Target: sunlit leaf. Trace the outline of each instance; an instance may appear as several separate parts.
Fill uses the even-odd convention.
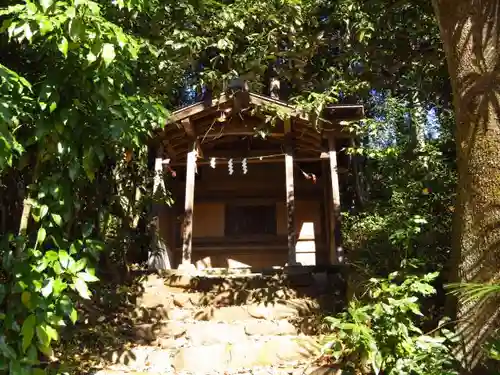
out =
[[[53,0],[39,0],[40,4],[41,5],[43,10],[45,11],[50,7],[52,6],[53,2]]]
[[[58,48],[61,53],[66,57],[67,57],[68,49],[69,44],[67,39],[63,36],[59,42],[58,44]]]
[[[61,226],[62,222],[62,219],[60,215],[58,214],[51,214],[52,219],[56,225]]]
[[[37,241],[39,245],[43,244],[44,240],[45,242],[46,235],[46,231],[44,227],[40,227],[38,231],[37,237]]]
[[[51,293],[52,295],[54,280],[55,279],[51,278],[49,279],[48,279],[44,286],[41,290],[41,294],[45,297],[48,297]]]
[[[33,338],[35,333],[36,317],[36,316],[32,314],[27,317],[23,323],[21,330],[21,335],[23,336],[22,345],[23,352],[27,352],[26,351],[31,344]]]
[[[108,65],[112,63],[115,58],[116,57],[114,45],[109,43],[105,43],[102,48],[102,50],[101,55],[106,65]]]
[[[77,310],[74,308],[73,307],[69,315],[70,319],[74,325],[76,323],[78,316]]]
[[[95,282],[100,280],[97,277],[86,272],[81,272],[77,274],[77,277],[82,279],[83,280],[87,282]]]
[[[83,279],[79,278],[74,278],[73,280],[74,284],[73,285],[74,289],[78,292],[81,297],[85,299],[90,299],[91,295],[86,282]]]
[[[40,218],[43,219],[47,214],[49,210],[49,209],[47,205],[42,205],[40,208]]]
[[[41,346],[42,347],[49,347],[51,339],[48,334],[46,330],[46,324],[43,323],[36,326],[36,335],[38,339]]]
[[[70,257],[68,253],[64,250],[59,250],[58,255],[61,266],[65,269],[69,267],[70,263]]]
[[[87,263],[87,259],[85,258],[83,258],[74,263],[72,265],[69,269],[70,272],[75,273],[79,272],[84,269]]]

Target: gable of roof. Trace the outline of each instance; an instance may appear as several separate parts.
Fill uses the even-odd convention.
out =
[[[204,112],[212,112],[215,110],[229,107],[232,101],[234,100],[232,96],[222,94],[219,99],[212,100],[211,103],[201,101],[174,111],[167,121],[167,125],[181,121],[181,120],[195,116],[200,116]],[[293,118],[299,118],[305,121],[310,121],[310,116],[284,101],[278,100],[267,96],[249,92],[249,100],[251,105],[262,107],[272,107],[281,112],[288,114]],[[362,119],[364,116],[364,107],[361,105],[331,105],[326,108],[322,117],[326,122],[333,121],[350,121]]]

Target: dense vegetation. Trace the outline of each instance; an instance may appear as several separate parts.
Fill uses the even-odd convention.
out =
[[[219,94],[233,77],[244,77],[252,90],[265,93],[271,76],[281,80],[283,97],[318,115],[328,102],[364,103],[368,120],[350,125],[360,140],[348,150],[362,173],[349,175],[356,189],[345,202],[344,241],[354,268],[353,294],[361,296],[368,279],[369,298],[352,304],[344,315],[329,321],[334,326],[348,332],[357,323],[360,336],[345,335],[345,353],[335,349],[332,355],[350,360],[354,354],[367,355],[374,372],[433,374],[451,373],[454,365],[447,354],[456,341],[423,334],[424,330],[439,332],[438,322],[444,314],[444,281],[476,280],[474,300],[460,298],[462,306],[486,297],[481,288],[493,278],[486,276],[474,280],[451,252],[473,251],[465,244],[469,226],[460,224],[452,237],[452,215],[458,224],[465,217],[474,185],[462,179],[481,159],[495,168],[497,154],[485,137],[481,137],[493,151],[476,157],[470,166],[463,150],[466,130],[459,131],[459,174],[460,184],[459,205],[455,206],[456,161],[455,122],[452,98],[462,97],[464,75],[455,73],[453,38],[446,33],[463,13],[443,14],[444,1],[397,1],[315,0],[231,1],[193,0],[171,1],[29,0],[3,2],[0,14],[2,24],[0,32],[0,260],[0,374],[43,374],[60,332],[77,320],[81,301],[90,298],[89,284],[101,278],[121,278],[134,251],[148,243],[152,180],[148,146],[152,133],[163,125],[171,109],[193,101],[207,91]],[[487,68],[496,73],[485,78],[497,83],[498,69],[489,62],[498,56],[498,30],[491,0],[479,5],[472,1],[459,1],[467,6],[483,7],[491,22],[475,22],[473,27],[487,29],[496,39],[476,48],[489,51]],[[472,84],[481,77],[471,75],[467,83],[487,99],[479,103],[490,112],[489,121],[498,121],[498,87]],[[429,295],[437,287],[437,298],[425,302],[427,321],[413,319],[420,314],[416,295]],[[447,69],[436,13],[449,62]],[[466,110],[462,108],[459,129],[465,122]],[[397,323],[393,333],[382,327]],[[114,264],[124,267],[108,275]],[[484,342],[474,342],[476,353]],[[366,329],[370,315],[374,325]],[[478,179],[475,184],[492,187]],[[494,324],[488,337],[495,337]],[[493,344],[492,356],[499,355]],[[487,237],[487,232],[473,235]]]

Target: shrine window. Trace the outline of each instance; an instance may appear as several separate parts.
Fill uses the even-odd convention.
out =
[[[276,205],[246,205],[228,204],[225,208],[225,235],[229,237],[267,236],[274,236],[277,234],[276,215]]]

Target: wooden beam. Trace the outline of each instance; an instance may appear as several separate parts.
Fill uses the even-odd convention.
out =
[[[197,154],[199,157],[203,158],[203,153],[200,142],[197,138],[196,130],[195,129],[193,125],[193,124],[189,118],[181,120],[181,123],[188,137],[194,140]]]
[[[328,138],[329,154],[330,177],[331,187],[330,215],[330,229],[332,240],[330,243],[330,260],[332,264],[338,264],[343,263],[344,259],[343,250],[341,244],[341,238],[340,225],[341,217],[340,194],[337,161],[337,152],[334,134],[330,134]]]
[[[192,246],[193,226],[194,194],[196,165],[197,154],[196,142],[192,142],[192,147],[188,154],[186,173],[185,200],[184,216],[182,236],[183,240],[182,245],[182,266],[191,265]]]
[[[218,99],[212,100],[212,102],[210,103],[201,102],[195,103],[191,105],[180,109],[172,113],[171,117],[167,120],[167,124],[177,122],[190,117],[195,116],[206,110],[210,108],[216,107],[228,102],[232,98],[224,94]]]
[[[156,154],[155,163],[154,167],[155,171],[153,183],[153,195],[160,194],[165,194],[165,186],[163,178],[163,159],[164,151],[162,146],[160,145],[157,150]]]
[[[263,158],[262,160],[258,159],[248,159],[247,162],[249,164],[263,164],[282,163],[284,158],[283,155],[282,157],[268,158]],[[293,163],[302,162],[318,162],[326,159],[316,157],[293,157]],[[197,166],[210,165],[210,161],[201,161],[197,160]],[[170,164],[173,167],[186,166],[187,163],[178,162]],[[216,160],[217,165],[224,165],[228,163],[228,160]],[[347,173],[348,169],[344,168],[340,168],[338,173]],[[239,160],[233,158],[233,163],[236,164],[240,162]]]
[[[180,109],[172,113],[172,116],[167,120],[167,124],[174,123],[190,117],[194,117],[209,109],[215,110],[218,107],[223,106],[231,100],[231,96],[227,96],[224,94],[218,99],[212,100],[211,103],[199,102]],[[282,101],[265,96],[253,93],[249,93],[250,103],[259,106],[274,106],[282,112],[289,114],[293,117],[308,121],[310,120],[309,115],[304,113],[298,112],[296,108]],[[334,114],[341,114],[343,119],[350,120],[357,120],[363,118],[364,114],[364,107],[361,105],[333,105],[327,108],[327,110]],[[328,123],[328,121],[320,120],[321,122]]]
[[[330,253],[333,245],[332,244],[333,231],[332,230],[333,226],[331,226],[331,207],[330,180],[325,176],[329,176],[329,161],[324,160],[321,164],[322,164],[322,174],[325,178],[322,179],[323,191],[323,197],[325,204],[323,204],[323,221],[322,226],[325,236],[326,249],[328,249],[327,257],[326,261],[331,263],[330,257]]]
[[[169,140],[165,139],[164,138],[162,142],[167,152],[168,158],[169,158],[173,161],[175,161],[177,156],[177,154],[175,150]]]
[[[258,134],[259,128],[251,126],[244,124],[231,124],[217,123],[210,128],[202,135],[203,139],[208,138],[217,138],[225,136],[254,136]],[[270,131],[265,134],[270,137],[283,137],[283,133],[274,131]]]
[[[277,158],[278,160],[282,160],[287,150],[283,150],[281,147],[279,148],[275,148],[263,150],[249,149],[251,150],[240,150],[236,149],[226,150],[206,150],[204,157],[205,161],[209,161],[209,159],[213,157],[218,158],[251,158],[256,159],[261,156],[263,159],[270,158]],[[329,156],[328,152],[316,151],[316,152],[296,154],[295,153],[294,157],[310,158],[315,159],[322,159],[327,160]]]
[[[167,239],[163,238],[161,228],[162,225],[170,225],[161,221],[165,210],[166,209],[165,205],[154,202],[152,207],[153,215],[152,221],[153,233],[153,241],[148,256],[148,265],[150,269],[159,270],[171,269],[173,264],[173,255],[170,247],[173,244]],[[155,161],[155,172],[153,188],[153,195],[157,197],[166,193],[163,178],[163,167],[166,162],[163,158],[163,147],[159,146],[157,150]]]
[[[294,180],[294,169],[293,150],[291,126],[291,118],[284,119],[285,125],[285,162],[286,184],[286,196],[287,218],[288,246],[288,266],[297,265],[296,256],[296,240],[295,215],[295,203]]]

